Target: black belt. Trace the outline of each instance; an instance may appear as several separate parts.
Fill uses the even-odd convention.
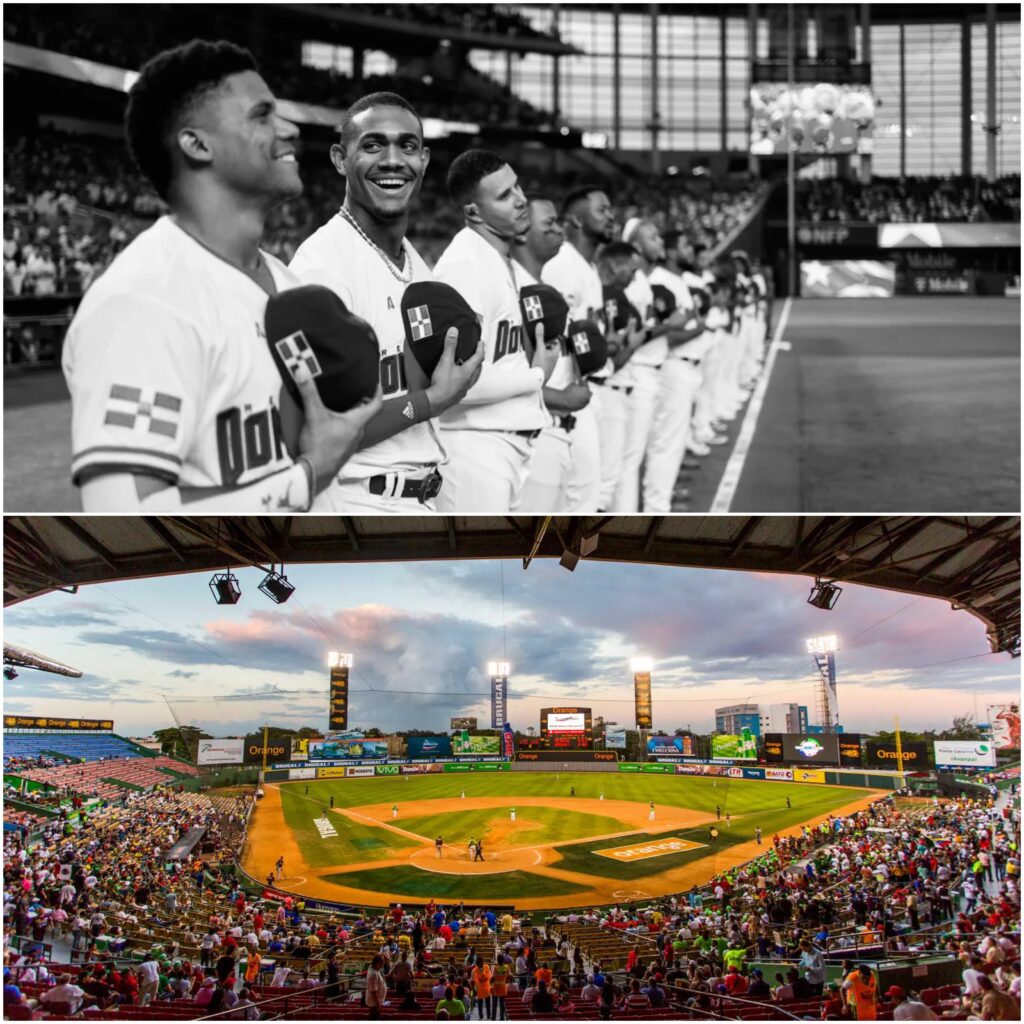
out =
[[[700,365],[701,360],[685,356],[679,356],[678,359],[696,366]]]
[[[422,478],[404,480],[400,498],[415,498],[424,503],[435,497],[439,493],[442,483],[442,477],[439,471],[434,469],[430,474]],[[367,485],[370,492],[375,495],[384,495],[388,488],[388,475],[381,474],[370,478]]]
[[[523,437],[529,440],[535,440],[540,434],[542,429],[537,429],[533,430],[529,430],[509,431],[517,436]]]
[[[556,417],[556,425],[567,432],[571,432],[574,428],[576,423],[576,417],[571,414]]]

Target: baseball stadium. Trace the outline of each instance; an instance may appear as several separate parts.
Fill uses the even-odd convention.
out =
[[[4,525],[4,661],[5,1019],[224,1019],[1008,1019],[1019,1010],[1019,521],[1018,517],[518,517],[416,518],[7,516]]]
[[[172,412],[219,401],[203,382],[150,359],[138,360],[131,330],[107,358],[92,354],[112,336],[75,317],[88,294],[97,302],[126,266],[151,263],[140,251],[181,214],[129,154],[158,113],[125,120],[134,87],[148,60],[198,39],[255,66],[287,124],[291,191],[261,214],[261,260],[321,288],[333,265],[317,266],[317,246],[335,230],[348,232],[342,251],[360,253],[336,292],[357,317],[371,321],[384,294],[358,283],[368,267],[391,289],[409,277],[389,260],[372,225],[398,224],[392,252],[416,251],[416,273],[454,289],[480,321],[485,353],[478,382],[441,362],[446,290],[405,308],[388,292],[390,320],[375,324],[384,397],[418,395],[409,375],[445,378],[380,444],[371,478],[312,511],[418,515],[420,502],[445,514],[867,513],[962,509],[1017,513],[1020,493],[1020,7],[1016,4],[268,4],[254,5],[97,5],[7,4],[4,25],[5,114],[4,506],[11,513],[136,512],[105,495],[86,500],[91,471],[139,474],[138,444],[165,445],[149,459],[198,465],[197,488],[236,488],[222,464],[262,470],[261,448],[221,449],[209,465],[186,445],[184,420],[152,418],[150,391]],[[505,235],[501,255],[523,268],[532,301],[563,328],[561,354],[553,333],[530,354],[503,320],[483,316],[478,259],[455,260],[461,242],[501,234],[494,225],[466,237],[467,164],[516,177],[531,232]],[[417,150],[395,181],[378,188],[337,153],[350,110],[408,114],[418,127]],[[485,375],[508,357],[527,375],[527,414],[505,416]],[[284,487],[270,495],[241,493],[215,510],[240,515],[315,503]],[[495,421],[523,440],[508,472],[484,449]],[[364,387],[322,388],[350,413],[375,383],[370,371]],[[403,330],[421,347],[417,371],[395,361]],[[450,443],[421,453],[425,417],[439,422]],[[313,335],[303,307],[284,317],[283,336]],[[323,482],[342,466],[324,456],[307,483]],[[202,205],[214,222],[230,182]],[[226,418],[253,404],[249,395],[217,409]],[[265,415],[287,417],[288,400],[275,397]],[[173,513],[173,494],[145,510]]]

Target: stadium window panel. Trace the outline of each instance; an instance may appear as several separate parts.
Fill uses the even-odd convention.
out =
[[[1020,173],[1021,136],[1020,131],[1021,106],[1020,97],[1020,22],[996,24],[996,121],[1000,129],[996,137],[996,175],[1001,176]],[[986,67],[987,31],[984,22],[976,22],[971,27],[971,79],[972,85],[971,136],[972,168],[975,175],[985,175],[987,167],[987,136],[984,130],[987,119]]]
[[[627,128],[624,127],[621,133],[621,144],[623,149],[630,150],[648,150],[650,147],[649,133],[641,129]]]
[[[649,55],[651,51],[650,17],[646,14],[637,15],[622,13],[620,17],[620,46],[622,54],[639,55]]]
[[[353,72],[353,51],[350,47],[338,46],[328,43],[313,41],[306,41],[302,43],[301,60],[303,65],[321,70],[331,70],[340,74],[351,76]]]

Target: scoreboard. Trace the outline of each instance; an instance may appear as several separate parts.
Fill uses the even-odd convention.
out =
[[[540,735],[543,747],[555,750],[591,750],[593,745],[592,708],[574,707],[543,708],[540,712]]]

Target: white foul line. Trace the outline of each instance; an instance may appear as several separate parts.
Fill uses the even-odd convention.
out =
[[[758,419],[778,351],[789,344],[780,341],[789,316],[792,299],[787,297],[766,358],[764,369],[749,403],[738,438],[724,471],[710,509],[710,513],[725,514],[730,510],[753,439]]]

